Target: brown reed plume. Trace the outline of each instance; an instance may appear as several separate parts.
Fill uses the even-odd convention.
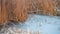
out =
[[[50,13],[50,15],[54,15],[54,8],[53,1],[51,0],[42,0],[44,12],[42,13],[46,14]]]
[[[37,13],[41,13],[40,12],[45,15],[51,14],[49,15],[53,16],[55,12],[54,11],[55,3],[54,2],[56,1],[50,0],[30,0],[30,1],[29,5],[28,3],[29,7],[28,9],[32,11],[31,12]],[[38,9],[38,10],[37,11],[37,9]],[[43,11],[40,11],[41,10]]]
[[[4,23],[6,23],[11,20],[16,21],[20,22],[19,21],[21,22],[25,21],[26,17],[27,17],[27,13],[25,3],[25,1],[21,0],[0,0],[1,4],[0,2],[0,25]]]
[[[51,13],[49,14],[54,15],[54,6],[52,2],[52,0],[0,0],[0,24],[2,24],[12,20],[14,21],[21,22],[25,21],[27,17],[28,13],[26,12],[33,10],[40,9],[38,10],[43,9],[43,13],[41,14],[46,14]],[[34,6],[32,5],[34,4]],[[35,8],[33,7],[35,6]],[[36,7],[35,5],[36,4]],[[41,5],[40,6],[40,4],[41,4]],[[37,12],[37,11],[36,10],[36,12]]]

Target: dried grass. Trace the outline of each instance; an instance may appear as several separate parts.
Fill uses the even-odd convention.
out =
[[[55,8],[56,6],[56,2],[55,4],[56,0],[0,0],[1,4],[0,2],[0,25],[5,24],[11,21],[24,22],[27,18],[28,13],[37,14],[52,15],[54,15],[55,12],[56,14],[56,12],[53,10],[57,8]],[[59,13],[60,14],[58,11],[57,13]]]

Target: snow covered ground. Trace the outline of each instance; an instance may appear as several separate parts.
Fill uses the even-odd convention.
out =
[[[17,31],[19,28],[19,30],[23,29],[21,30],[27,30],[31,32],[36,32],[34,33],[38,32],[39,32],[39,34],[60,34],[60,17],[54,16],[55,17],[51,16],[46,16],[40,15],[36,15],[32,14],[34,15],[30,14],[28,17],[28,18],[25,23],[21,24],[21,23],[7,29],[8,30],[8,29],[11,30],[13,29],[11,28],[17,28]],[[7,33],[5,32],[5,34],[9,34]],[[25,34],[27,33],[22,33]],[[29,34],[28,32],[27,34]],[[15,32],[15,34],[16,34],[16,33]],[[18,34],[18,33],[17,32],[17,34]],[[21,34],[21,33],[20,32],[20,34]],[[31,33],[30,32],[30,34],[31,34]],[[8,31],[7,31],[7,32],[8,32]],[[37,34],[38,34],[38,33],[37,33]]]

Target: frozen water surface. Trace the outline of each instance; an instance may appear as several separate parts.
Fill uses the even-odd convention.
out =
[[[29,16],[26,22],[24,22],[26,23],[21,26],[22,29],[29,29],[33,31],[39,31],[40,33],[41,34],[60,34],[60,19],[58,17],[54,16],[55,17],[50,16],[46,16],[38,15],[29,15]]]
[[[35,31],[39,31],[40,33],[41,34],[60,34],[60,17],[54,16],[55,17],[51,16],[47,16],[37,15],[32,14],[34,15],[30,14],[28,17],[28,19],[24,22],[26,23],[16,25],[15,27],[20,29],[25,30],[29,29],[29,30],[34,32]]]

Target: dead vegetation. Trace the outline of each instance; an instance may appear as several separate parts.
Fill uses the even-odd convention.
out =
[[[28,13],[35,14],[39,14],[48,15],[52,16],[56,13],[54,9],[55,9],[56,2],[55,4],[56,1],[54,0],[0,0],[1,4],[0,2],[0,24],[6,23],[12,20],[12,21],[23,22],[26,20]],[[58,13],[60,14],[59,11]]]

